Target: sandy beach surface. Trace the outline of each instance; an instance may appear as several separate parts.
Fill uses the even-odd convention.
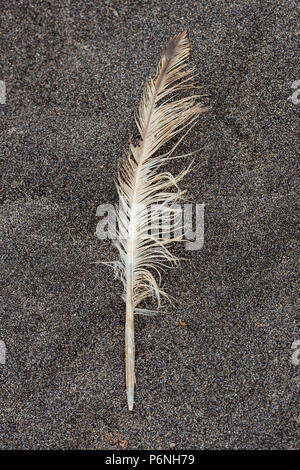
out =
[[[293,343],[300,339],[299,305],[297,301],[297,175],[299,164],[300,65],[299,56],[300,34],[299,1],[209,1],[177,0],[145,1],[23,1],[10,0],[1,13],[1,59],[0,80],[6,84],[6,102],[1,104],[1,260],[0,341],[7,355],[0,365],[0,449],[299,449],[299,411],[300,365],[292,361]],[[124,365],[124,306],[121,282],[114,280],[110,268],[93,262],[117,259],[111,242],[95,238],[97,205],[118,202],[114,184],[120,159],[127,151],[129,134],[136,132],[134,118],[145,80],[154,73],[163,47],[174,34],[188,29],[192,52],[191,57],[211,111],[203,114],[180,148],[181,153],[198,149],[193,169],[183,183],[191,201],[205,204],[205,232],[203,249],[189,252],[176,245],[172,251],[183,258],[179,268],[163,274],[163,286],[177,299],[174,305],[165,304],[158,316],[136,318],[136,403],[134,413],[127,412]],[[185,163],[174,159],[168,169],[177,174]]]

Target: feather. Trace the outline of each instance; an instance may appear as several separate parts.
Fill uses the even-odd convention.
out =
[[[168,250],[167,245],[173,241],[161,221],[165,216],[170,222],[173,231],[179,224],[175,206],[184,196],[185,192],[179,189],[178,184],[190,168],[175,176],[166,171],[161,171],[161,166],[170,159],[177,146],[187,133],[166,153],[160,154],[160,148],[185,129],[189,129],[193,122],[205,109],[197,100],[198,95],[192,94],[194,73],[194,69],[188,67],[187,62],[190,52],[190,48],[187,33],[183,32],[173,37],[162,55],[155,78],[146,83],[136,118],[140,139],[137,145],[130,143],[130,152],[120,167],[116,184],[119,197],[119,208],[117,217],[118,227],[118,236],[114,243],[119,251],[120,259],[114,262],[115,272],[122,281],[124,286],[123,298],[126,304],[125,347],[126,365],[126,385],[128,408],[132,411],[134,403],[135,365],[134,314],[142,313],[151,315],[153,311],[138,307],[144,299],[155,296],[159,308],[162,296],[169,297],[160,287],[161,270],[177,262],[176,257]],[[176,98],[176,93],[188,90],[188,96]],[[149,211],[151,207],[151,231],[149,234]],[[168,217],[173,210],[174,217]]]

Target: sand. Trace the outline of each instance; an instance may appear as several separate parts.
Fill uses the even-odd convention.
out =
[[[6,104],[0,104],[2,173],[1,240],[2,279],[0,321],[0,339],[6,346],[5,364],[0,364],[0,449],[299,449],[299,405],[300,365],[292,364],[292,342],[300,338],[300,324],[295,320],[297,312],[297,165],[299,157],[299,104],[292,84],[300,78],[299,45],[300,36],[299,5],[296,1],[141,1],[10,1],[2,12],[1,80],[6,83]],[[191,252],[175,245],[173,252],[185,258],[178,269],[164,273],[163,286],[178,299],[174,305],[166,304],[158,316],[136,318],[136,404],[134,413],[127,412],[124,378],[124,306],[120,281],[115,281],[109,268],[94,261],[116,259],[116,253],[109,240],[101,241],[94,236],[98,220],[95,215],[98,204],[118,202],[114,184],[119,161],[126,151],[144,81],[154,73],[162,48],[173,34],[188,29],[194,65],[210,108],[193,129],[179,151],[200,150],[195,157],[195,167],[184,183],[192,202],[205,203],[205,232],[203,249]],[[184,167],[176,160],[169,168],[175,173]]]

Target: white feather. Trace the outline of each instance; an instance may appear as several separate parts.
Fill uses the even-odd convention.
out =
[[[159,154],[161,147],[190,125],[206,109],[197,100],[197,95],[190,94],[186,97],[174,99],[174,93],[193,89],[194,70],[187,66],[190,49],[186,32],[177,35],[170,41],[161,58],[155,78],[149,80],[145,87],[136,121],[140,137],[139,145],[130,144],[130,153],[121,166],[118,177],[117,188],[119,196],[118,237],[115,243],[120,255],[120,260],[114,263],[115,271],[124,284],[124,299],[126,303],[126,322],[125,337],[126,359],[126,383],[128,406],[129,410],[133,409],[134,399],[135,367],[134,313],[152,314],[151,310],[138,308],[139,304],[148,297],[156,297],[159,308],[162,295],[169,297],[160,287],[161,271],[163,267],[176,263],[177,259],[170,252],[167,247],[172,241],[167,229],[165,236],[162,229],[161,214],[168,218],[170,211],[175,210],[175,206],[184,196],[185,192],[179,189],[178,184],[189,169],[176,176],[161,170],[161,166],[170,159],[178,144],[167,153]],[[171,218],[171,232],[178,228],[179,220],[176,216]],[[151,226],[154,232],[149,233],[149,211],[151,207]]]

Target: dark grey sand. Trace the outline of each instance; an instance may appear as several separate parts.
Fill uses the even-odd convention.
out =
[[[300,337],[300,325],[297,321],[297,246],[296,177],[299,154],[299,104],[288,99],[294,92],[290,85],[300,78],[299,44],[300,40],[299,1],[190,1],[176,0],[150,1],[9,1],[1,11],[1,79],[6,82],[7,100],[1,108],[3,174],[1,228],[2,285],[0,323],[0,340],[5,342],[7,353],[6,364],[0,364],[0,448],[5,449],[209,449],[299,449],[299,404],[300,366],[292,365],[292,343]],[[203,115],[179,151],[199,150],[195,169],[184,181],[192,201],[205,203],[205,244],[201,251],[186,252],[182,247],[175,247],[173,252],[188,259],[164,275],[163,283],[179,302],[166,306],[157,318],[136,318],[137,375],[136,406],[132,415],[127,410],[124,380],[124,311],[120,281],[114,281],[110,269],[92,262],[115,259],[116,253],[109,242],[95,239],[97,205],[117,201],[114,184],[118,163],[127,148],[129,132],[134,132],[134,115],[145,80],[153,74],[163,46],[172,35],[185,29],[189,31],[193,59],[204,92],[208,94],[211,111]],[[169,168],[176,173],[184,163],[173,163]]]

